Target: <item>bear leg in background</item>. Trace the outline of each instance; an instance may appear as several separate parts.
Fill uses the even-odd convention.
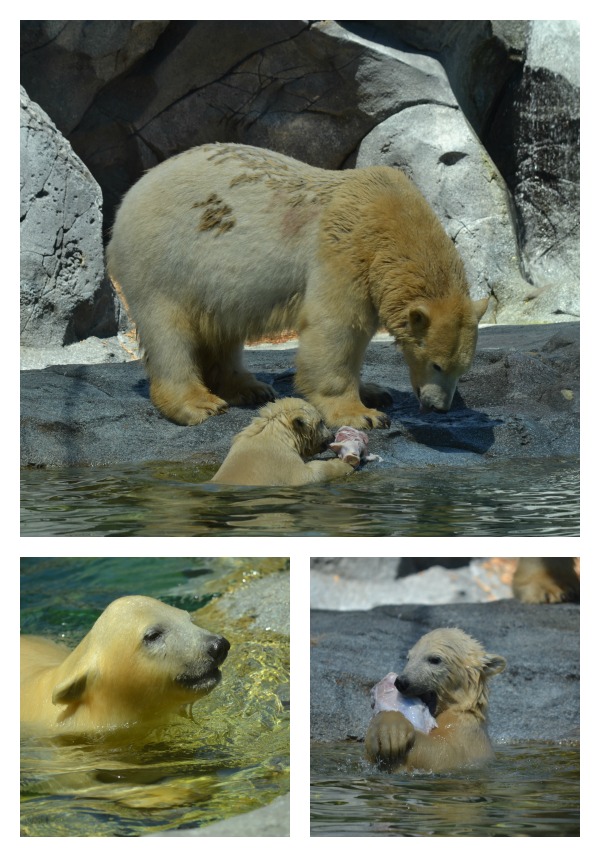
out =
[[[360,397],[363,403],[368,407],[373,408],[393,405],[393,399],[391,394],[387,388],[373,382],[361,382],[359,386]]]
[[[556,603],[568,601],[580,602],[580,580],[574,569],[574,563],[573,558],[558,557],[554,558],[527,557],[520,558],[512,582],[514,597],[525,603]]]
[[[243,343],[220,343],[219,352],[210,353],[202,349],[199,361],[201,365],[206,367],[203,374],[210,388],[219,394],[229,405],[261,405],[276,399],[276,393],[272,386],[256,379],[254,375],[246,369],[243,363]]]

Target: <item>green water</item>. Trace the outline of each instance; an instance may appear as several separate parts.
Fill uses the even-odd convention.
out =
[[[497,746],[495,760],[486,767],[447,774],[389,774],[380,772],[363,759],[363,745],[347,743],[313,745],[311,751],[311,836],[404,836],[427,837],[439,836],[478,837],[579,836],[579,748],[532,742]]]
[[[364,469],[341,481],[297,488],[240,488],[204,484],[215,469],[170,463],[148,464],[116,468],[40,469],[22,471],[21,514],[21,536],[264,536],[300,535],[311,536],[579,536],[579,472],[577,460],[521,460],[488,463],[466,467],[393,468],[380,471]]]
[[[247,619],[232,619],[221,607],[223,597],[270,573],[289,576],[287,561],[279,559],[120,558],[82,559],[21,559],[21,632],[39,634],[75,646],[108,603],[123,594],[146,594],[195,613],[199,624],[230,639],[231,650],[222,668],[222,683],[207,697],[194,705],[190,717],[177,717],[169,726],[149,732],[142,738],[123,731],[102,736],[81,736],[54,741],[28,736],[21,739],[21,828],[23,836],[134,836],[166,830],[192,828],[261,807],[289,790],[289,637],[270,631],[251,628]]]

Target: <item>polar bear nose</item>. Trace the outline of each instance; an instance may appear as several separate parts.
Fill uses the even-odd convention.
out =
[[[230,644],[228,640],[221,636],[213,636],[208,645],[207,652],[215,661],[217,666],[221,664],[225,659],[230,648]]]
[[[396,688],[400,693],[404,693],[408,690],[409,684],[408,680],[402,676],[398,676],[395,681],[394,684]]]

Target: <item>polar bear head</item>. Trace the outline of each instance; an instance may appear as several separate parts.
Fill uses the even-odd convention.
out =
[[[99,727],[162,719],[175,710],[204,696],[216,687],[221,677],[219,669],[231,646],[225,638],[211,633],[197,626],[189,613],[145,596],[125,596],[111,603],[100,616],[88,634],[57,669],[57,681],[53,689],[52,703],[63,708],[58,719],[64,722],[72,719],[74,727]]]

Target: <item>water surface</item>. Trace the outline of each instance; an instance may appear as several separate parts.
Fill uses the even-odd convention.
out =
[[[553,745],[537,742],[498,745],[494,762],[482,768],[444,774],[409,773],[395,774],[382,773],[364,761],[364,745],[345,742],[337,744],[313,744],[311,751],[311,836],[407,836],[428,837],[441,836],[476,837],[579,836],[579,748],[571,745]]]
[[[31,469],[22,471],[21,536],[280,536],[285,535],[330,536],[579,536],[579,470],[577,460],[544,460],[492,461],[467,467],[394,468],[379,470],[364,469],[336,482],[292,488],[242,488],[205,484],[216,469],[186,464],[158,463],[106,468]]]

